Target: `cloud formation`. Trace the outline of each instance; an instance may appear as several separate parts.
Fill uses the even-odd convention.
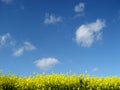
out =
[[[58,59],[51,57],[47,58],[44,58],[37,60],[34,62],[38,68],[40,68],[42,70],[48,70],[54,66],[55,65],[59,63]]]
[[[22,46],[19,48],[15,50],[14,49],[13,56],[20,56],[26,51],[32,51],[36,49],[36,47],[32,44],[31,43],[26,41],[27,42],[24,42],[23,46]]]
[[[53,16],[55,15],[46,14],[45,17],[44,23],[47,24],[54,24],[62,21],[62,19],[59,15],[59,17]]]
[[[7,46],[14,46],[15,44],[15,40],[13,39],[12,38],[10,34],[11,33],[7,33],[3,35],[0,35],[0,48]]]
[[[13,52],[13,56],[21,56],[22,55],[24,51],[24,47],[21,47],[19,48]]]
[[[9,4],[13,2],[13,0],[2,0],[0,1],[6,4]]]
[[[85,15],[84,14],[85,4],[81,2],[82,3],[80,3],[74,7],[74,11],[76,12],[76,16],[75,14],[74,18],[81,16]]]
[[[11,47],[13,50],[13,56],[20,56],[26,51],[32,51],[36,49],[37,49],[34,45],[27,41],[26,40],[23,44],[23,46],[22,46],[17,49],[15,49],[18,44],[16,44],[16,39],[15,41],[13,37],[12,39],[12,35],[11,37],[10,33],[7,33],[3,35],[0,35],[0,48]]]
[[[81,45],[83,47],[90,47],[94,42],[102,39],[102,30],[105,26],[105,21],[100,19],[97,19],[96,22],[94,22],[86,24],[81,25],[76,31],[75,35],[76,35],[75,39],[77,43]]]
[[[0,36],[0,47],[3,46],[7,43],[7,40],[11,38],[10,34],[8,33],[5,34]]]
[[[84,3],[80,3],[74,7],[74,11],[78,13],[82,13],[84,11],[85,5]]]

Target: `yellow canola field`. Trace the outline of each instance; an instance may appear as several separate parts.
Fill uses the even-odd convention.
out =
[[[109,77],[97,77],[93,76],[91,77],[88,75],[86,75],[82,74],[78,76],[79,75],[73,74],[75,75],[58,74],[52,73],[54,74],[37,74],[32,76],[26,77],[19,76],[15,75],[0,75],[0,90],[120,90],[120,78],[115,76]]]

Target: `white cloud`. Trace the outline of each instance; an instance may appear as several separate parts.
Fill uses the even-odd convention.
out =
[[[62,19],[59,15],[59,17],[53,16],[55,15],[46,14],[45,17],[44,23],[47,24],[54,24],[62,21]]]
[[[75,10],[76,14],[73,18],[78,18],[76,17],[84,16],[84,14],[85,4],[81,2],[82,3],[80,3],[74,7],[74,12]]]
[[[13,56],[20,56],[26,51],[32,51],[36,49],[37,49],[34,45],[27,41],[24,42],[22,46],[17,49],[15,49],[18,44],[16,44],[16,42],[12,37],[10,34],[11,33],[7,33],[3,35],[0,35],[0,50],[2,48],[9,47],[13,49]]]
[[[24,42],[23,46],[22,46],[19,48],[15,50],[14,49],[13,56],[20,56],[26,51],[32,51],[36,49],[36,47],[32,44],[31,43],[26,41],[27,42]]]
[[[0,35],[0,47],[3,47],[7,45],[12,45],[13,42],[14,44],[14,41],[12,39],[10,34],[8,33],[7,33],[3,35]],[[12,42],[12,43],[11,44],[11,42]]]
[[[59,63],[59,61],[55,58],[50,57],[48,58],[43,58],[38,60],[34,62],[38,68],[42,69],[43,70],[47,70],[51,68],[55,65]]]
[[[102,30],[104,26],[105,28],[105,21],[100,19],[97,19],[96,22],[94,22],[86,24],[81,25],[76,31],[76,35],[75,39],[77,43],[84,47],[89,47],[93,44],[95,40],[97,41],[101,39],[102,39],[102,34],[101,30]]]
[[[20,47],[22,48],[18,48],[18,49],[14,51],[13,56],[21,56],[23,53],[25,49],[23,48],[25,47]]]
[[[74,7],[74,11],[78,13],[80,13],[84,12],[85,4],[84,3],[80,3]]]
[[[9,33],[5,33],[7,34],[0,36],[0,46],[2,46],[6,44],[6,40],[10,38],[10,34]]]
[[[14,1],[12,0],[1,0],[1,2],[8,4],[12,3]]]
[[[25,50],[30,51],[35,50],[37,48],[29,42],[25,41],[27,42],[24,42],[24,46],[23,46]]]

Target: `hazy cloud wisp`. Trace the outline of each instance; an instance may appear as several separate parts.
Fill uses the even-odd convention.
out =
[[[1,2],[8,4],[12,3],[14,1],[12,0],[1,0]]]
[[[13,39],[12,38],[10,34],[8,33],[7,33],[3,35],[0,35],[0,47],[10,46],[8,45],[13,46],[15,45],[15,40]]]
[[[75,18],[81,16],[85,15],[84,14],[85,4],[81,2],[79,4],[74,7],[74,12],[75,10],[76,14],[74,17]]]
[[[45,17],[44,23],[47,24],[54,24],[62,21],[62,17],[58,16],[60,17],[53,16],[55,15],[46,14]]]
[[[93,68],[92,72],[93,71],[94,72],[98,71],[98,68],[97,67]]]
[[[74,7],[74,11],[78,13],[80,13],[84,11],[85,5],[84,3],[80,3]]]
[[[22,46],[19,48],[15,50],[14,49],[13,56],[20,56],[26,51],[32,51],[36,49],[36,47],[32,44],[31,43],[26,41],[27,42],[24,42],[23,46]]]

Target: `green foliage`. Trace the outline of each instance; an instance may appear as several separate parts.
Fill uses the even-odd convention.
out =
[[[4,75],[0,74],[0,90],[120,90],[120,78],[115,76],[109,77],[94,77],[96,76],[91,77],[88,75],[81,74],[80,76],[76,75],[77,74],[72,75],[66,74],[67,75],[63,74],[57,74],[54,73],[50,74],[35,74],[34,76],[24,77],[19,76],[15,75]]]

